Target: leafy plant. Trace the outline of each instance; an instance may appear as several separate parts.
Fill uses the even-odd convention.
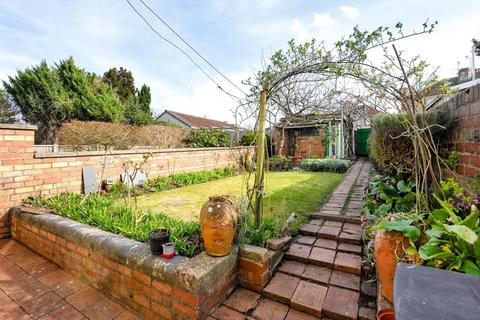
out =
[[[145,191],[162,191],[170,189],[177,188],[200,183],[217,180],[223,178],[233,176],[238,172],[234,168],[228,167],[224,168],[204,171],[200,171],[187,173],[183,173],[173,174],[169,176],[161,176],[147,181],[142,187]]]
[[[293,163],[291,158],[284,156],[273,156],[268,159],[268,165],[270,170],[283,171],[287,171],[292,169],[293,167]]]
[[[299,166],[302,170],[309,171],[318,172],[316,171],[332,172],[345,173],[351,165],[351,163],[349,160],[335,159],[319,159],[310,158],[301,160]]]
[[[240,144],[244,146],[250,146],[254,145],[256,138],[256,133],[253,131],[249,131],[245,133],[244,133],[240,140]]]
[[[183,140],[185,144],[190,147],[230,147],[232,143],[230,135],[225,131],[217,129],[205,129],[201,128],[190,131],[189,135]]]
[[[421,258],[426,261],[426,265],[438,268],[461,271],[469,274],[480,275],[480,241],[477,236],[480,234],[479,221],[479,212],[475,205],[471,206],[470,213],[467,217],[463,218],[455,213],[452,205],[446,201],[434,196],[442,208],[432,211],[428,218],[430,228],[425,232],[429,240],[419,248],[419,253]]]
[[[454,169],[455,169],[459,166],[460,162],[460,155],[458,151],[454,150],[453,150],[449,152],[448,157],[445,161],[449,168]]]
[[[374,181],[370,185],[366,200],[366,209],[364,213],[366,215],[372,215],[376,217],[382,217],[393,212],[410,212],[416,203],[415,183],[412,181],[405,181],[402,174],[399,174],[394,177],[386,177],[378,181]]]
[[[37,197],[26,199],[23,203],[39,206],[45,206],[51,208],[56,214],[67,217],[79,222],[94,226],[103,230],[122,235],[135,240],[143,242],[148,241],[148,235],[151,230],[162,228],[170,229],[171,239],[174,243],[180,255],[192,256],[202,250],[202,244],[200,236],[200,227],[198,222],[188,222],[172,218],[160,213],[153,213],[123,204],[119,199],[119,193],[109,193],[105,196],[101,196],[97,194],[92,194],[85,196],[72,193],[65,193],[67,194],[56,195],[48,199]],[[139,223],[133,224],[132,222],[135,217]]]

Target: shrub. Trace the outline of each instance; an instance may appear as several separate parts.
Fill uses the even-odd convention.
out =
[[[330,172],[345,173],[352,163],[348,160],[336,159],[316,159],[311,158],[305,159],[300,161],[299,167],[303,170],[308,171],[323,171]]]
[[[192,130],[184,140],[184,143],[189,147],[230,147],[232,144],[232,140],[230,135],[226,132],[222,130],[216,129],[204,129],[200,129]]]
[[[415,167],[414,158],[414,150],[411,138],[404,134],[408,126],[406,122],[406,116],[403,114],[390,115],[392,114],[378,114],[372,121],[372,132],[369,140],[370,152],[370,157],[381,172],[392,175],[396,174],[399,171],[410,173],[414,172]],[[454,114],[451,108],[445,107],[443,108],[438,108],[428,111],[425,115],[426,123],[429,127],[433,138],[438,144],[443,142],[449,129],[453,126]],[[416,116],[420,120],[421,114]]]
[[[454,150],[453,150],[448,154],[448,158],[445,161],[449,168],[453,170],[457,168],[459,166],[460,162],[460,155],[458,151]]]
[[[190,130],[182,128],[169,126],[156,125],[138,126],[101,122],[94,122],[72,121],[61,128],[59,136],[59,144],[71,146],[75,150],[97,150],[101,147],[103,149],[123,150],[130,149],[135,146],[159,148],[171,148],[183,146],[182,142]]]
[[[254,131],[250,131],[248,132],[247,132],[242,136],[240,140],[240,144],[243,146],[250,146],[254,145],[256,138],[256,134]]]
[[[120,234],[132,239],[143,242],[148,241],[148,235],[150,231],[159,228],[165,228],[169,229],[171,234],[170,240],[174,242],[180,255],[193,256],[201,251],[200,232],[199,222],[187,222],[169,217],[163,214],[153,213],[145,210],[141,210],[126,205],[118,198],[118,194],[108,194],[104,197],[97,194],[91,194],[87,196],[71,193],[54,196],[48,199],[43,199],[39,197],[31,198],[24,202],[34,205],[46,206],[52,209],[55,213],[72,219],[113,233]],[[141,217],[138,224],[132,223],[135,216]],[[137,210],[141,212],[134,212]]]
[[[286,170],[284,171],[291,170],[293,167],[293,163],[291,158],[284,156],[274,156],[270,158],[268,162],[269,168],[271,170],[277,171],[281,171]]]

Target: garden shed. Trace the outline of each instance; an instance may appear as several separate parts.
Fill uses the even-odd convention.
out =
[[[351,156],[352,152],[351,140],[353,125],[351,119],[347,116],[334,113],[326,115],[310,115],[295,119],[283,118],[276,124],[274,135],[274,144],[277,155],[286,156],[294,156],[304,158],[314,157],[321,158],[347,158]]]

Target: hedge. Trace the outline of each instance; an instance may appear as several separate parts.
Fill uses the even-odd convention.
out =
[[[351,165],[351,161],[347,160],[337,159],[316,159],[311,158],[305,159],[300,161],[299,166],[302,170],[317,172],[315,171],[344,173],[348,170]]]

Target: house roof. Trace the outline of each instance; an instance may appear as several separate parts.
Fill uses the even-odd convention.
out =
[[[193,128],[200,128],[221,129],[232,130],[237,128],[237,125],[227,123],[226,121],[222,121],[186,114],[169,110],[165,110],[159,117],[166,113],[167,113],[174,117],[180,121]]]

